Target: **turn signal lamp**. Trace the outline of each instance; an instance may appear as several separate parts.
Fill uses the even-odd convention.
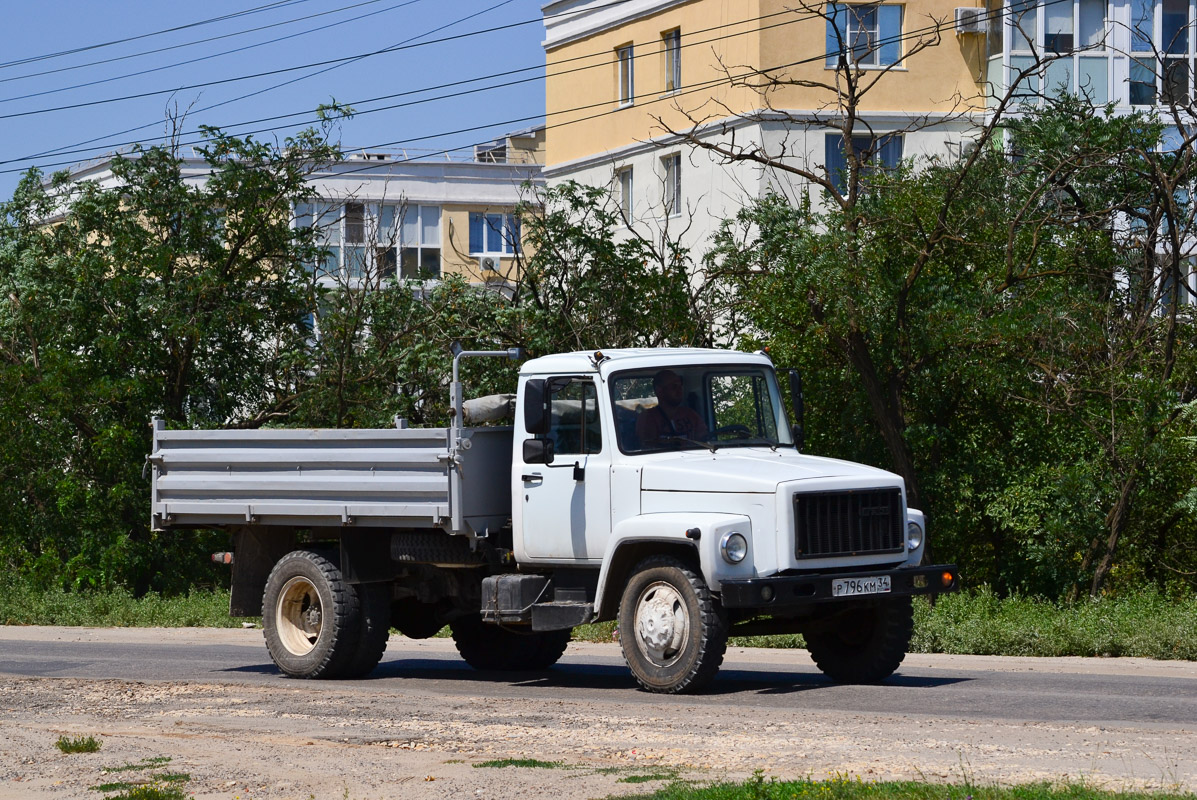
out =
[[[944,571],[941,576],[942,585],[945,587],[949,587],[953,582],[954,578],[952,573]]]

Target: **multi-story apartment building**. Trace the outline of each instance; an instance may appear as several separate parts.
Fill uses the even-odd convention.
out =
[[[460,273],[473,282],[500,286],[515,279],[521,232],[514,211],[526,194],[525,185],[539,183],[544,151],[544,127],[514,133],[475,148],[471,157],[418,158],[403,152],[349,152],[343,161],[316,168],[309,177],[316,198],[295,208],[295,225],[317,225],[326,252],[322,263],[309,265],[325,284],[372,285],[389,278],[434,279]],[[109,157],[75,167],[71,171],[73,181],[94,180],[104,185],[114,181]],[[190,158],[183,163],[184,174],[190,181],[203,182],[209,168],[204,159]]]
[[[770,0],[556,0],[545,5],[548,127],[544,176],[551,183],[569,179],[611,187],[625,214],[637,225],[660,229],[682,216],[689,227],[687,244],[701,248],[720,219],[730,216],[748,199],[775,190],[825,203],[827,193],[799,176],[749,160],[732,162],[683,139],[681,132],[741,153],[753,151],[819,173],[835,185],[845,163],[845,145],[875,165],[890,166],[903,159],[959,155],[1022,70],[1036,68],[1016,89],[1016,108],[1064,90],[1127,110],[1191,99],[1195,43],[1192,0],[921,0],[858,2]],[[864,91],[850,92],[849,74]]]

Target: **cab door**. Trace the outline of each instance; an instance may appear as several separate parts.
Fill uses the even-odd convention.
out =
[[[603,419],[596,382],[588,377],[577,377],[556,387],[548,403],[551,413],[548,431],[541,438],[551,442],[553,458],[550,463],[520,463],[522,544],[524,556],[531,559],[558,562],[601,561],[610,526],[610,488],[611,444],[605,440]]]

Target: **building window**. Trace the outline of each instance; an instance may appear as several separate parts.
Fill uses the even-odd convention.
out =
[[[633,168],[629,166],[618,170],[616,174],[619,194],[619,204],[621,212],[625,219],[630,220],[633,218]]]
[[[469,250],[471,255],[512,255],[520,252],[520,230],[518,218],[512,214],[471,212],[469,216]]]
[[[441,273],[440,207],[421,205],[399,205],[383,204],[381,208],[379,223],[379,239],[377,251],[382,277],[408,279],[437,278]]]
[[[1083,95],[1096,104],[1105,104],[1110,98],[1107,0],[1015,0],[1009,7],[1008,24],[991,26],[989,51],[1003,47],[1002,32],[1004,28],[1010,52],[1010,84],[1026,73],[1015,94],[1025,103],[1038,103],[1043,95],[1056,96],[1065,93]]]
[[[618,67],[619,97],[619,105],[624,106],[631,105],[634,101],[634,55],[633,46],[629,44],[616,50]]]
[[[680,29],[675,29],[662,34],[663,45],[665,88],[665,92],[675,92],[681,90],[681,38]]]
[[[663,203],[667,216],[676,216],[680,214],[682,209],[681,174],[681,154],[673,154],[662,159],[664,184],[663,189]]]
[[[826,39],[826,67],[835,69],[842,64],[860,67],[883,67],[898,64],[901,60],[902,18],[903,6],[896,4],[852,4],[832,3],[827,6]]]
[[[900,165],[903,152],[903,136],[895,134],[881,137],[861,136],[852,136],[851,141],[852,154],[862,167],[861,171],[862,175],[879,168],[894,169]],[[848,160],[845,151],[843,134],[838,133],[827,133],[825,137],[825,164],[829,179],[839,193],[845,193],[850,172]]]
[[[341,203],[300,203],[295,206],[295,227],[314,227],[317,231],[317,242],[324,252],[317,262],[305,265],[318,279],[360,282],[368,278],[382,279],[395,277],[398,272],[403,278],[440,277],[439,208],[434,206],[405,206],[353,202]]]

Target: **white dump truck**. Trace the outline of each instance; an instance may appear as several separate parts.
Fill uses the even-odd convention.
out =
[[[705,349],[632,349],[550,355],[523,363],[516,395],[463,402],[458,362],[468,356],[521,356],[514,351],[458,352],[453,361],[452,423],[448,428],[413,429],[400,419],[392,429],[171,430],[154,421],[152,519],[153,529],[220,528],[231,532],[232,549],[214,557],[232,564],[232,615],[262,617],[267,648],[281,672],[304,678],[351,678],[371,673],[383,655],[391,627],[412,638],[431,637],[448,624],[460,655],[477,670],[546,670],[563,655],[575,625],[615,619],[624,657],[637,681],[650,692],[696,691],[715,678],[729,635],[802,633],[818,667],[836,682],[869,683],[884,680],[901,664],[912,634],[912,596],[957,590],[959,574],[953,565],[922,565],[926,543],[924,514],[906,506],[903,479],[881,469],[801,453],[801,385],[791,372],[792,426],[768,355]],[[513,415],[513,425],[466,425],[473,418]]]

